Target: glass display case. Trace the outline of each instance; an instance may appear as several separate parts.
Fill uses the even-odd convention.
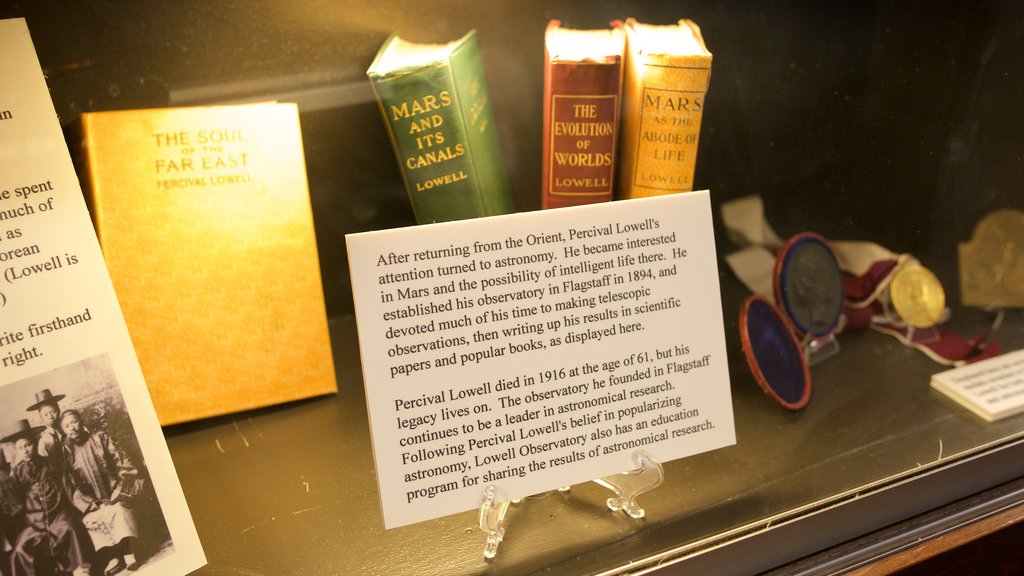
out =
[[[940,278],[952,316],[944,326],[970,338],[989,332],[1005,352],[1024,348],[1024,312],[1017,307],[998,312],[962,305],[957,250],[984,215],[999,209],[1024,210],[1024,118],[1019,105],[1024,85],[1017,59],[1024,49],[1024,8],[1006,3],[864,2],[841,6],[790,1],[765,4],[737,2],[427,2],[228,1],[216,3],[0,0],[0,17],[26,17],[61,123],[68,127],[81,112],[278,100],[298,103],[339,392],[335,395],[165,428],[166,437],[210,564],[198,574],[525,574],[714,573],[833,573],[900,550],[910,532],[922,538],[1024,502],[1024,414],[987,422],[928,386],[932,374],[947,368],[889,336],[870,330],[840,332],[840,353],[812,367],[813,393],[801,411],[784,410],[760,391],[742,353],[737,315],[748,292],[721,258],[734,249],[718,215],[721,204],[753,193],[763,197],[767,219],[783,238],[808,230],[833,240],[866,240],[917,258]],[[414,41],[446,42],[476,28],[505,161],[520,212],[540,209],[544,28],[551,17],[583,29],[629,16],[657,24],[689,18],[698,23],[714,59],[696,165],[695,188],[712,190],[737,444],[664,465],[666,483],[645,497],[647,516],[639,521],[604,509],[605,490],[588,483],[511,505],[507,534],[497,559],[486,561],[474,511],[388,531],[383,530],[362,383],[344,235],[413,224],[413,213],[365,72],[380,45],[393,30]],[[936,515],[917,532],[895,531],[866,542],[861,537],[930,513]]]

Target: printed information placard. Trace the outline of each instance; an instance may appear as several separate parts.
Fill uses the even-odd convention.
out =
[[[30,574],[44,564],[63,574],[101,573],[120,567],[141,575],[182,575],[203,565],[205,560],[109,278],[69,154],[24,20],[0,20],[0,192],[0,449],[8,466],[0,466],[4,495],[2,528],[15,574]]]
[[[735,438],[709,195],[707,191],[358,234],[347,236],[365,386],[385,525],[392,528],[478,507],[486,486],[493,484],[510,497],[520,497],[629,470],[635,449],[643,449],[662,462],[733,444]]]
[[[971,364],[934,374],[931,379],[931,387],[942,392],[987,421],[994,421],[1024,412],[1024,350],[1019,350]]]

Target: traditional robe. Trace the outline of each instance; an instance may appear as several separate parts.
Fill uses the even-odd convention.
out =
[[[118,449],[106,433],[102,431],[91,432],[83,429],[82,434],[77,441],[71,438],[65,440],[64,448],[67,459],[67,468],[74,490],[74,505],[84,513],[83,520],[93,544],[97,549],[116,545],[124,538],[137,537],[138,531],[134,516],[130,506],[119,502],[111,502],[112,495],[122,480],[122,473],[133,475],[137,474],[137,470]]]
[[[9,467],[0,466],[0,527],[3,533],[3,551],[8,553],[12,550],[21,531],[25,526],[23,516],[24,503],[18,494],[14,484],[12,472]]]
[[[61,476],[65,475],[65,457],[63,444],[67,441],[63,431],[58,428],[45,427],[40,433],[36,448],[37,455],[41,458]]]
[[[0,573],[4,576],[11,576],[11,554],[19,536],[25,525],[23,515],[23,501],[18,497],[13,481],[12,469],[0,457],[0,526],[3,534]]]
[[[37,447],[37,451],[40,456],[49,459],[54,459],[61,456],[61,447],[64,441],[64,435],[62,431],[56,428],[46,427],[40,434]]]
[[[51,565],[59,571],[67,571],[87,569],[89,565],[86,559],[91,552],[89,538],[66,494],[66,479],[43,458],[34,456],[18,463],[14,470],[13,486],[17,494],[23,499],[26,527],[17,538],[12,563],[13,573],[17,576],[34,576],[37,572],[37,561]]]

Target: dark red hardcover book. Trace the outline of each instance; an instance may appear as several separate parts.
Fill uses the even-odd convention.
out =
[[[625,34],[617,25],[605,30],[577,30],[562,28],[558,20],[552,20],[548,25],[545,36],[545,61],[542,208],[546,209],[608,201],[612,199],[616,164]]]

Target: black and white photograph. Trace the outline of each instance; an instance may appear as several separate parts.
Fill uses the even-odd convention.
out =
[[[5,576],[93,575],[130,574],[174,550],[162,509],[155,495],[135,431],[108,355],[102,354],[0,387],[0,530],[2,534],[0,572]]]

